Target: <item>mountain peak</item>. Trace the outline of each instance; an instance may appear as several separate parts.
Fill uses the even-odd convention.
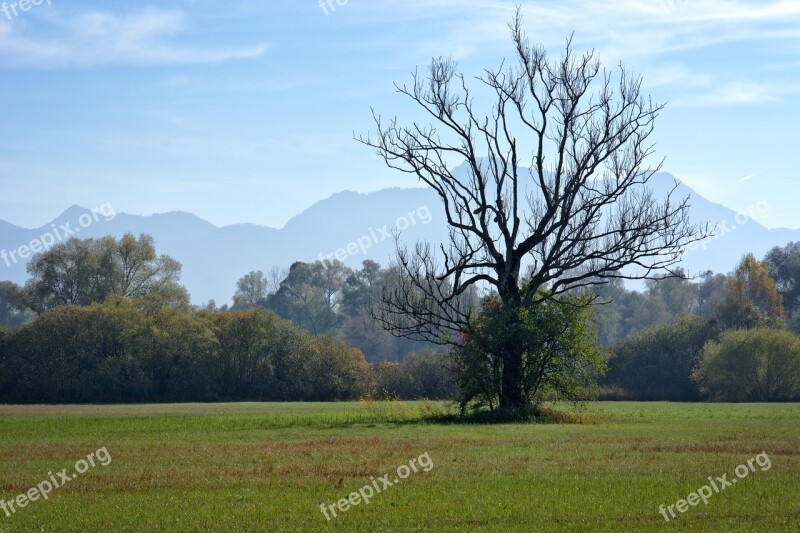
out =
[[[73,204],[56,217],[56,220],[67,218],[76,218],[85,213],[90,211],[90,210],[77,204]]]

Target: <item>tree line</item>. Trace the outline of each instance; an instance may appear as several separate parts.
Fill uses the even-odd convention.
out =
[[[471,294],[475,327],[448,349],[389,335],[372,316],[383,292],[397,285],[398,271],[367,260],[358,271],[336,262],[296,263],[286,272],[252,272],[238,281],[232,307],[191,306],[186,290],[179,284],[181,265],[172,258],[157,255],[151,237],[126,235],[119,239],[72,239],[36,256],[29,266],[30,280],[22,287],[4,281],[0,286],[0,402],[100,402],[274,400],[345,400],[365,397],[459,399],[463,406],[493,407],[500,393],[503,343],[528,344],[525,383],[533,395],[541,388],[554,392],[534,369],[547,366],[549,379],[558,380],[559,388],[587,398],[597,379],[604,398],[696,401],[704,398],[740,400],[797,400],[800,380],[796,337],[799,322],[800,244],[773,249],[762,261],[748,254],[731,275],[706,273],[697,280],[671,275],[647,281],[643,292],[626,289],[617,279],[561,298],[593,298],[595,306],[564,306],[555,302],[509,315],[495,294]]]
[[[396,267],[383,268],[380,264],[370,260],[364,261],[359,269],[352,269],[335,260],[309,262],[296,262],[286,271],[274,269],[266,276],[263,271],[252,271],[238,280],[231,310],[246,310],[259,307],[272,311],[315,335],[329,334],[342,338],[365,353],[371,362],[402,361],[411,353],[432,349],[432,344],[398,337],[386,331],[374,318],[375,305],[379,302],[384,289],[396,284],[400,273]],[[477,291],[473,291],[472,296],[477,302]]]
[[[619,324],[630,325],[625,316],[639,311],[655,324],[642,325],[612,346],[608,373],[601,380],[604,397],[615,399],[696,401],[704,398],[723,401],[800,401],[800,351],[798,293],[800,286],[800,244],[791,243],[784,247],[775,247],[761,261],[750,253],[744,257],[733,273],[728,275],[707,273],[696,284],[678,277],[649,283],[647,292],[634,296],[625,293],[597,315],[598,329],[607,339],[619,334]],[[626,301],[637,300],[643,305],[625,309]],[[619,287],[609,287],[606,297]]]
[[[248,305],[242,304],[243,283],[232,310],[190,306],[188,293],[179,283],[182,267],[177,260],[157,254],[150,235],[126,235],[119,239],[71,239],[35,256],[28,267],[30,278],[23,287],[4,281],[0,288],[0,403],[244,401],[331,401],[367,398],[452,398],[454,385],[438,354],[430,351],[407,355],[404,362],[370,364],[360,350],[340,337],[333,325],[344,322],[300,308],[295,295],[311,295],[307,302],[315,303],[316,286],[304,286],[297,278],[311,270],[297,265],[278,292],[285,308],[293,310],[293,322],[260,305],[256,298]],[[342,280],[349,281],[343,308],[354,315],[363,302],[356,303],[358,273],[351,272]],[[346,272],[339,264],[327,275],[329,291],[336,276]],[[328,292],[325,297],[331,302],[340,297]],[[328,319],[326,328],[314,326]]]

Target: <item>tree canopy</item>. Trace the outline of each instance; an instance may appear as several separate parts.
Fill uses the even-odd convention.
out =
[[[24,303],[38,314],[63,305],[88,305],[92,303],[101,302],[114,295],[129,298],[140,298],[155,293],[165,296],[172,304],[185,306],[189,304],[188,293],[179,283],[182,267],[180,263],[169,256],[156,254],[154,242],[150,235],[142,234],[137,238],[128,233],[118,240],[110,236],[99,239],[72,239],[55,245],[46,251],[34,256],[27,267],[30,278],[23,288]]]

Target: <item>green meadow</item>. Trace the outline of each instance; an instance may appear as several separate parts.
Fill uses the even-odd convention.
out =
[[[107,466],[97,465],[8,516],[0,510],[0,531],[558,531],[661,531],[680,528],[698,531],[800,531],[800,404],[727,404],[591,403],[577,412],[566,406],[552,406],[565,414],[566,422],[529,424],[462,424],[443,416],[452,408],[446,404],[422,402],[364,402],[319,404],[213,404],[125,406],[0,406],[0,498],[8,503],[63,469],[74,473],[76,462],[104,447],[111,459]],[[756,463],[747,476],[666,523],[658,506],[673,504],[717,477],[735,478],[734,468],[765,452],[772,466],[765,470]],[[398,468],[427,453],[433,465],[426,473],[421,467],[404,479],[326,521],[319,505],[333,505],[384,475],[393,482]]]

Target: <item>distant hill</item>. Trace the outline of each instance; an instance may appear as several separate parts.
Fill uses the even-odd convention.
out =
[[[419,240],[442,242],[448,235],[437,196],[430,189],[387,189],[369,194],[341,192],[315,204],[289,221],[283,228],[277,229],[251,224],[218,227],[190,213],[176,212],[147,216],[120,213],[108,221],[102,212],[93,217],[89,209],[72,206],[53,221],[40,228],[26,229],[0,220],[0,250],[14,250],[68,223],[71,231],[79,228],[78,237],[120,236],[127,232],[153,234],[159,252],[170,255],[183,263],[183,282],[191,293],[193,302],[199,304],[214,298],[220,305],[231,300],[237,279],[252,270],[268,270],[274,266],[288,267],[294,260],[311,261],[337,253],[349,266],[358,267],[363,260],[370,258],[386,266],[396,247],[390,234],[402,228],[401,239],[410,243]],[[700,196],[683,184],[679,184],[678,197],[690,195],[694,219],[718,225],[718,236],[686,253],[683,266],[693,275],[706,271],[730,272],[744,253],[753,252],[760,258],[772,247],[800,240],[800,230],[768,229],[758,222],[769,216],[769,205],[755,201],[747,217]],[[24,262],[9,265],[0,257],[0,279],[23,283],[27,278]],[[659,195],[665,194],[675,182],[675,177],[661,172],[652,181],[653,190]]]
[[[109,220],[99,212],[96,222],[88,209],[72,206],[50,223],[36,229],[25,229],[0,220],[0,250],[15,250],[46,234],[64,234],[59,228],[68,223],[70,231],[79,230],[74,236],[82,238],[95,238],[110,235],[119,237],[127,232],[152,234],[159,253],[168,254],[183,263],[182,281],[190,292],[193,302],[200,304],[214,298],[220,305],[229,301],[235,291],[236,281],[251,270],[268,270],[275,266],[288,267],[295,261],[311,261],[338,253],[349,266],[358,267],[363,260],[372,259],[386,265],[395,249],[392,234],[399,228],[403,229],[402,238],[412,243],[417,240],[442,240],[446,233],[435,195],[427,189],[390,189],[368,194],[343,192],[317,203],[292,219],[280,230],[253,224],[239,224],[220,228],[190,213],[180,212],[143,216],[120,213]],[[9,280],[22,284],[27,278],[25,263],[8,260],[10,267],[0,257],[0,280]],[[79,222],[82,215],[93,222],[82,228]]]

